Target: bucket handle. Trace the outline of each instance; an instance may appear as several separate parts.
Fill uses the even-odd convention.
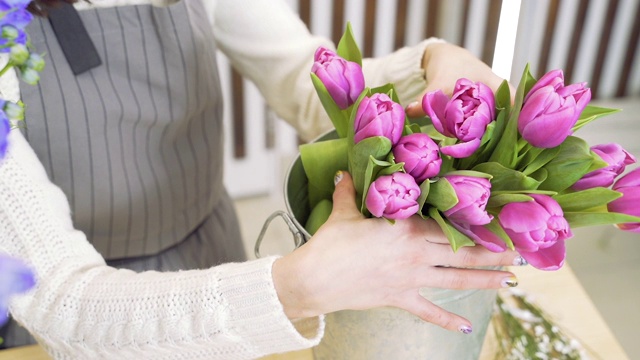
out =
[[[304,244],[305,238],[302,232],[298,228],[293,221],[290,215],[284,211],[278,210],[271,214],[266,220],[259,235],[254,248],[254,253],[257,259],[261,257],[260,251],[260,247],[262,243],[265,234],[272,220],[279,216],[284,220],[293,236],[295,248],[297,248]]]

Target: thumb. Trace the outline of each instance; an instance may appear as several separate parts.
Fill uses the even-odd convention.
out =
[[[339,170],[334,176],[335,189],[333,195],[333,206],[332,215],[347,216],[360,215],[355,201],[356,193],[352,178],[348,172]]]

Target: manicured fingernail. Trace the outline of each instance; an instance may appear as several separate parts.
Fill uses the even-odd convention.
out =
[[[417,101],[416,101],[407,105],[406,109],[404,110],[407,112],[413,111],[414,109],[420,105],[421,104]]]
[[[342,180],[343,176],[343,172],[340,170],[338,170],[334,176],[334,185],[336,185]]]
[[[523,266],[528,265],[528,263],[522,256],[518,255],[513,261],[513,265],[516,266]]]
[[[461,333],[465,334],[469,334],[472,333],[473,330],[472,330],[471,326],[465,325],[461,325],[458,329]]]
[[[518,284],[517,278],[513,276],[505,278],[504,278],[501,283],[502,287],[516,287]]]

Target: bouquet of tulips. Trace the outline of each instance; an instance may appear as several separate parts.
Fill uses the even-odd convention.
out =
[[[365,86],[361,66],[361,54],[348,26],[335,52],[321,47],[316,52],[311,77],[320,99],[335,128],[332,135],[300,147],[300,156],[308,181],[310,215],[305,226],[311,235],[330,216],[333,187],[332,177],[337,170],[348,169],[352,176],[361,213],[369,217],[382,217],[392,222],[415,215],[436,220],[456,251],[461,246],[481,245],[496,253],[509,248],[517,250],[530,264],[540,269],[553,270],[562,267],[565,257],[565,241],[572,236],[572,228],[590,225],[615,224],[623,230],[640,231],[640,168],[618,178],[636,158],[616,144],[590,146],[572,133],[594,120],[617,110],[589,105],[591,94],[585,83],[565,85],[562,70],[553,70],[536,81],[526,67],[512,100],[509,85],[505,80],[495,93],[485,84],[459,78],[450,97],[439,91],[424,94],[422,105],[427,117],[420,119],[408,119],[392,84],[371,88]]]

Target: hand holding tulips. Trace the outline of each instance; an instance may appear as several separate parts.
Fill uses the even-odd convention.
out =
[[[360,310],[384,306],[394,306],[408,311],[425,320],[452,331],[470,332],[472,326],[468,320],[438,307],[419,295],[418,290],[423,287],[458,289],[479,288],[498,288],[506,286],[515,286],[516,279],[511,272],[471,269],[471,267],[521,264],[521,258],[514,252],[493,253],[481,247],[466,247],[454,253],[438,225],[433,221],[414,216],[398,221],[393,225],[383,219],[364,217],[357,208],[355,200],[356,195],[352,180],[347,172],[335,187],[333,210],[329,219],[307,243],[293,252],[277,260],[273,268],[273,276],[277,292],[286,314],[291,318],[310,317],[345,309]]]
[[[408,107],[407,114],[427,116],[411,120],[402,112],[392,83],[369,89],[356,75],[347,72],[359,72],[360,54],[348,28],[332,61],[348,62],[349,66],[341,65],[340,81],[332,81],[316,71],[312,76],[316,89],[337,131],[337,138],[301,146],[302,161],[309,180],[310,208],[322,199],[329,199],[334,189],[327,175],[346,168],[352,175],[356,191],[356,205],[364,216],[385,218],[391,223],[417,215],[426,221],[437,222],[455,252],[466,246],[481,245],[492,251],[516,250],[530,263],[539,269],[554,270],[562,267],[565,257],[565,241],[571,238],[573,227],[616,223],[621,229],[640,232],[640,207],[633,200],[640,185],[634,173],[615,181],[636,159],[617,144],[590,145],[572,133],[594,120],[617,110],[589,106],[591,91],[584,83],[566,84],[561,70],[553,70],[536,80],[526,67],[516,89],[493,74],[489,68],[465,50],[446,44],[432,44],[425,55],[425,67],[430,89],[421,100],[421,111]],[[333,84],[338,82],[345,90],[362,89],[358,97],[351,96],[346,108],[332,100]],[[315,224],[326,220],[330,214],[313,213]]]

